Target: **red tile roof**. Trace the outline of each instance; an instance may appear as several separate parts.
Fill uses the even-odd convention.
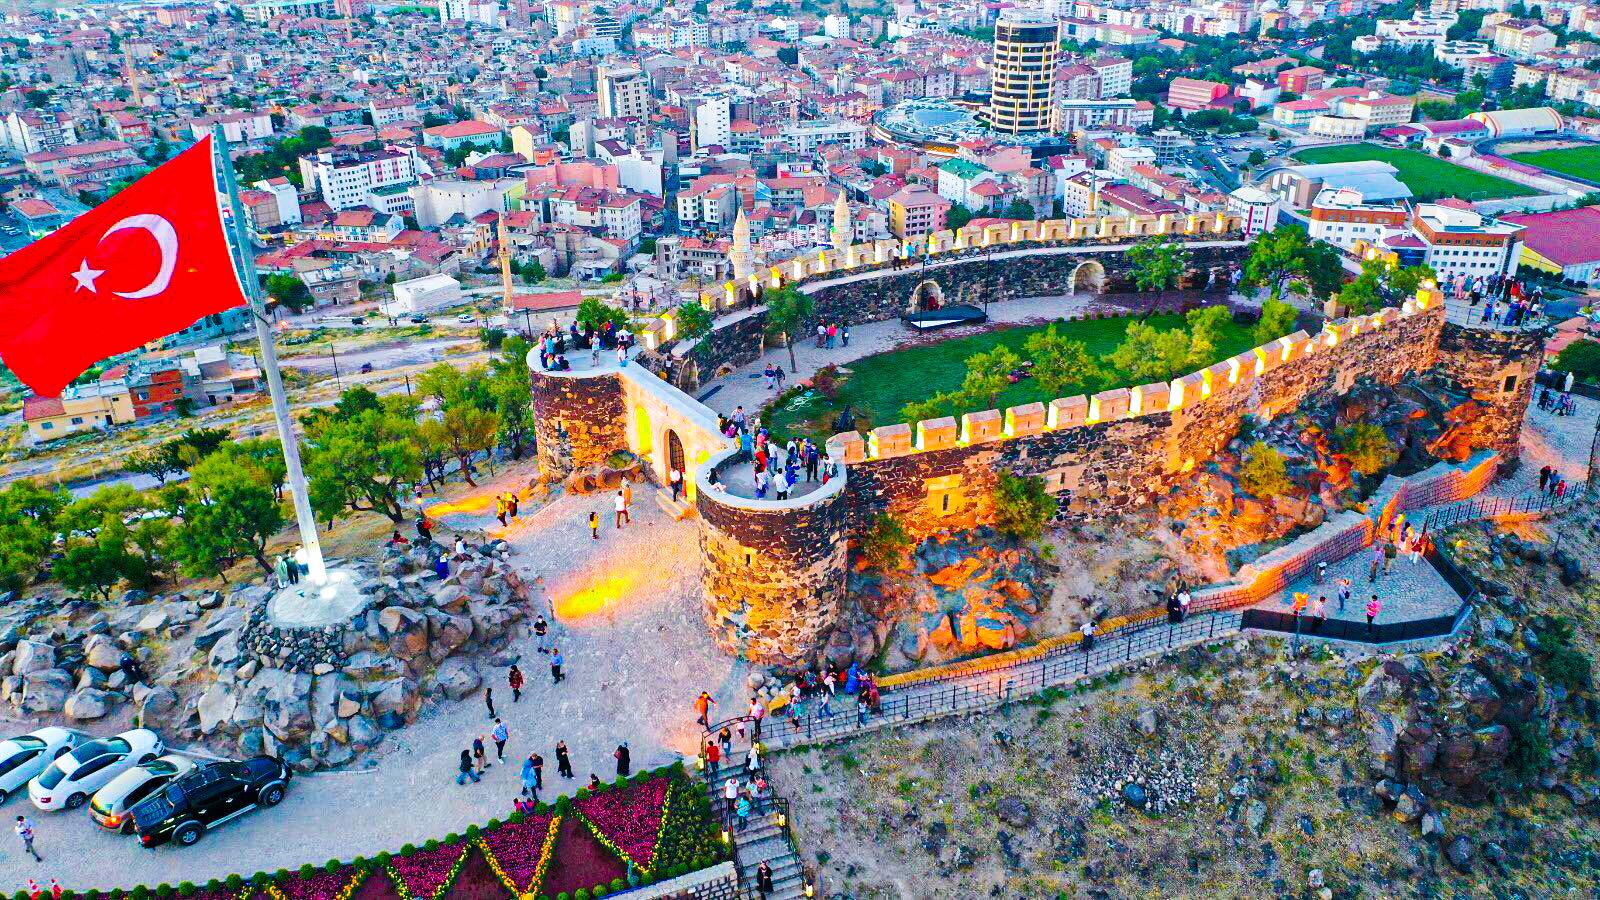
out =
[[[1552,212],[1527,214],[1507,214],[1500,217],[1502,221],[1526,226],[1520,237],[1527,246],[1553,263],[1564,266],[1575,265],[1600,259],[1600,241],[1595,240],[1600,231],[1600,205]]]

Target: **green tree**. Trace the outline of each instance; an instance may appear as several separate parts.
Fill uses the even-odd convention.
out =
[[[1052,398],[1061,396],[1068,385],[1087,385],[1100,383],[1106,375],[1097,358],[1090,354],[1084,342],[1072,340],[1057,331],[1053,323],[1044,332],[1036,332],[1028,337],[1024,345],[1025,352],[1033,362],[1032,375]]]
[[[1025,200],[1018,198],[1011,201],[1005,210],[1004,217],[1013,219],[1032,220],[1036,219],[1036,213],[1032,204]]]
[[[1188,252],[1182,246],[1163,237],[1149,237],[1138,242],[1127,251],[1127,257],[1132,264],[1134,281],[1142,291],[1160,291],[1176,285],[1188,264]]]
[[[946,212],[946,228],[953,230],[963,227],[970,222],[973,217],[972,212],[963,204],[954,202]]]
[[[1022,360],[1014,351],[1003,345],[998,345],[988,351],[974,354],[966,360],[967,371],[963,381],[962,392],[972,403],[987,406],[996,404],[1000,395],[1010,384],[1010,374],[1020,366]]]
[[[1364,475],[1374,475],[1389,468],[1395,461],[1398,455],[1395,448],[1385,432],[1380,426],[1367,423],[1357,423],[1337,430],[1335,436],[1341,452],[1350,460],[1353,468]]]
[[[1182,329],[1160,330],[1146,323],[1135,321],[1129,323],[1124,341],[1112,352],[1111,361],[1120,369],[1142,382],[1167,381],[1200,364],[1193,361],[1194,344],[1189,334]]]
[[[678,305],[674,314],[677,334],[685,340],[693,340],[711,332],[713,321],[712,314],[701,303],[692,301]]]
[[[1386,284],[1389,290],[1402,301],[1415,296],[1423,281],[1437,279],[1437,273],[1428,265],[1418,265],[1387,269]]]
[[[1189,363],[1197,367],[1209,364],[1216,351],[1217,344],[1221,341],[1223,329],[1232,322],[1232,314],[1228,307],[1222,304],[1215,304],[1190,310],[1186,313],[1185,320],[1188,327],[1191,346]]]
[[[528,342],[517,336],[511,336],[504,343],[501,358],[494,363],[490,380],[490,393],[494,403],[494,411],[499,419],[499,442],[510,448],[513,459],[520,459],[525,448],[531,441],[534,421],[531,388],[527,373],[526,357],[530,349]]]
[[[52,567],[52,574],[67,589],[86,595],[109,599],[111,591],[125,579],[137,587],[149,587],[162,566],[159,556],[162,550],[163,523],[144,528],[143,514],[157,511],[156,498],[125,484],[102,487],[89,497],[77,500],[62,509],[56,523],[61,539],[62,552]],[[136,543],[129,522],[135,522],[140,529],[140,540]]]
[[[1363,264],[1363,273],[1341,287],[1334,299],[1352,315],[1360,315],[1383,306],[1383,298],[1381,294],[1382,280],[1378,270],[1384,265],[1380,262],[1368,261]]]
[[[182,507],[183,522],[175,537],[174,548],[184,572],[195,577],[220,575],[236,561],[247,558],[254,560],[263,573],[270,574],[273,568],[265,553],[268,541],[286,524],[283,509],[275,495],[270,472],[243,453],[228,452],[210,455],[191,470],[187,496]]]
[[[1252,337],[1258,346],[1262,345],[1290,333],[1298,317],[1298,310],[1289,303],[1269,297],[1262,305],[1260,318],[1252,331]]]
[[[156,478],[159,485],[164,485],[167,478],[184,471],[186,467],[179,453],[181,442],[177,440],[163,442],[156,446],[131,453],[123,460],[124,471]]]
[[[178,444],[177,453],[188,467],[215,452],[232,439],[228,429],[214,428],[187,429],[177,440]]]
[[[969,405],[967,396],[962,390],[937,393],[923,400],[906,403],[901,410],[901,418],[915,428],[916,423],[920,421],[958,415]]]
[[[19,479],[0,489],[0,591],[20,591],[40,573],[52,547],[57,517],[71,501],[71,495],[59,487],[44,487],[29,479]]]
[[[1016,476],[1006,472],[1000,472],[993,494],[995,529],[1000,533],[1018,540],[1033,540],[1042,535],[1045,526],[1055,514],[1059,506],[1058,499],[1046,491],[1043,478],[1036,476]]]
[[[439,452],[448,453],[457,459],[466,484],[476,487],[476,483],[471,475],[470,461],[477,452],[489,451],[495,444],[501,421],[496,413],[466,404],[459,404],[447,407],[440,418],[425,420],[419,426],[423,444]]]
[[[1303,281],[1317,298],[1326,299],[1339,289],[1343,281],[1343,268],[1337,251],[1332,245],[1319,241],[1311,241],[1304,230],[1291,225],[1283,225],[1272,231],[1260,234],[1252,241],[1241,284],[1247,287],[1268,287],[1273,298],[1280,298],[1289,281]]]
[[[1585,339],[1575,341],[1561,350],[1551,364],[1552,368],[1558,371],[1574,373],[1574,378],[1588,382],[1600,381],[1600,342]]]
[[[385,398],[372,406],[361,404],[356,412],[307,420],[307,470],[312,473],[308,487],[312,506],[320,520],[331,521],[346,510],[378,512],[397,524],[405,518],[405,491],[409,485],[422,481],[422,439],[414,405],[404,397]],[[353,388],[340,402],[350,398]]]
[[[597,331],[601,330],[609,322],[615,330],[628,327],[628,318],[625,311],[607,304],[601,298],[592,296],[581,299],[575,319],[581,329],[591,328]]]
[[[1246,165],[1251,168],[1257,167],[1266,162],[1267,158],[1265,154],[1259,148],[1251,151],[1246,161]]]
[[[1287,493],[1291,486],[1287,474],[1285,459],[1281,452],[1261,441],[1256,441],[1246,451],[1240,466],[1238,476],[1241,486],[1250,493],[1264,499],[1278,496]]]
[[[898,568],[914,542],[899,521],[886,513],[879,513],[874,516],[861,544],[861,554],[873,568],[886,571]]]
[[[795,340],[799,330],[813,314],[814,304],[810,296],[795,289],[792,284],[786,284],[779,288],[768,292],[765,296],[767,311],[765,330],[768,337],[778,337],[787,345],[791,364],[791,372],[798,372],[794,348]]]
[[[534,260],[524,266],[522,272],[522,276],[526,284],[536,284],[544,280],[548,276],[542,264],[538,260]]]

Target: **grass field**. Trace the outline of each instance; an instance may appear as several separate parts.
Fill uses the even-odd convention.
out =
[[[1580,177],[1591,180],[1600,179],[1600,145],[1585,146],[1529,152],[1516,154],[1508,157],[1518,162],[1543,168],[1558,173]]]
[[[1429,201],[1446,197],[1456,197],[1469,200],[1493,199],[1533,195],[1537,192],[1509,181],[1470,170],[1421,152],[1383,147],[1365,143],[1309,148],[1294,155],[1303,163],[1316,164],[1374,160],[1390,163],[1396,167],[1398,178],[1411,189],[1417,201]]]
[[[1049,326],[1014,327],[873,355],[848,364],[849,374],[834,401],[809,392],[767,413],[763,419],[776,436],[809,435],[820,440],[831,435],[834,419],[847,403],[861,430],[902,421],[901,410],[906,404],[958,388],[965,375],[965,360],[1002,344],[1027,359],[1023,346],[1028,336]],[[1066,387],[1057,395],[1048,395],[1036,380],[1027,377],[1008,387],[998,400],[998,408],[1134,385],[1135,380],[1112,365],[1108,357],[1123,340],[1131,317],[1094,320],[1060,321],[1056,323],[1069,339],[1083,342],[1090,353],[1099,357],[1108,371],[1105,378],[1087,379]],[[1215,359],[1220,360],[1253,347],[1249,327],[1229,322],[1222,330]],[[1184,325],[1184,317],[1177,314],[1151,316],[1147,321],[1164,331]]]

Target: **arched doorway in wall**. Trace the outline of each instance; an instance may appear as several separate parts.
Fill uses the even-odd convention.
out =
[[[930,280],[924,280],[915,287],[910,298],[907,312],[911,314],[940,309],[945,305],[945,299],[942,288],[937,282]]]
[[[1090,260],[1079,264],[1073,271],[1071,279],[1071,293],[1075,295],[1081,291],[1096,294],[1102,293],[1105,287],[1106,273],[1102,264],[1094,260]]]
[[[684,449],[681,441],[675,430],[669,428],[665,434],[666,456],[665,460],[669,473],[673,468],[684,473],[686,478],[688,471]]]

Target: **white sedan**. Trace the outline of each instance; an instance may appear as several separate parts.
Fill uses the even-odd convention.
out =
[[[140,802],[180,776],[195,768],[195,763],[186,757],[169,754],[148,763],[136,766],[123,772],[95,793],[89,804],[89,816],[98,824],[107,830],[129,833],[133,830],[133,821],[129,811]]]
[[[6,800],[44,770],[49,764],[75,747],[91,740],[90,736],[77,730],[51,726],[0,742],[0,804]]]
[[[113,737],[95,740],[81,745],[51,764],[29,784],[29,796],[39,810],[72,809],[82,805],[90,796],[127,769],[155,760],[165,748],[156,732],[146,729],[133,729]]]

